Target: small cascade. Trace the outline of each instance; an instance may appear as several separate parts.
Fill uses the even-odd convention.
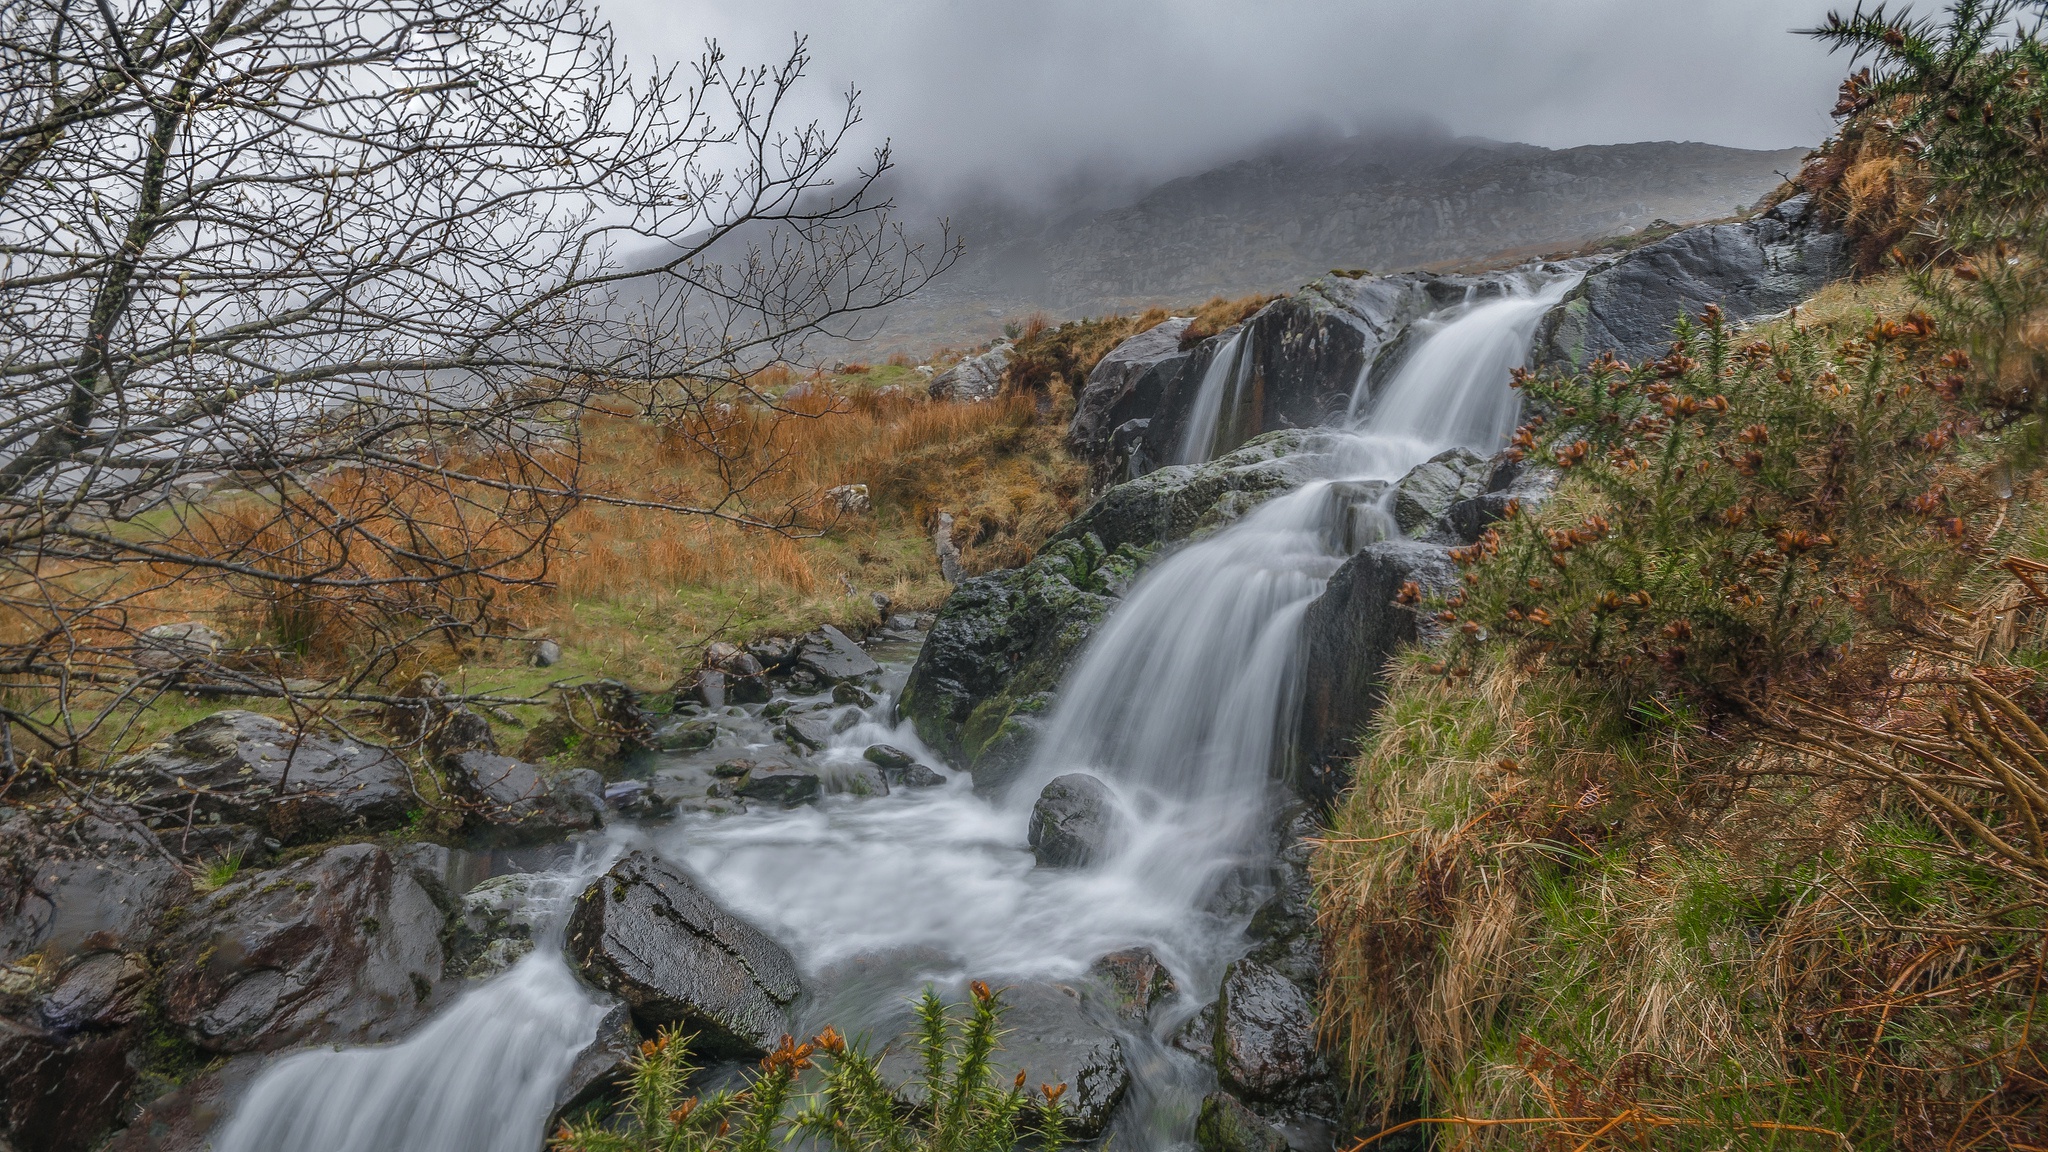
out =
[[[1201,464],[1241,444],[1247,437],[1246,420],[1256,365],[1255,340],[1248,325],[1233,333],[1218,347],[1203,376],[1188,414],[1188,422],[1172,464]]]

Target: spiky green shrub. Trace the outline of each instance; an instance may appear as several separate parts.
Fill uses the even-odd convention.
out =
[[[786,1036],[743,1087],[701,1095],[691,1092],[691,1080],[701,1069],[689,1061],[689,1038],[672,1028],[643,1044],[617,1104],[609,1111],[568,1123],[552,1140],[556,1152],[767,1152],[797,1136],[849,1152],[1007,1152],[1022,1143],[1028,1131],[1035,1146],[1054,1152],[1067,1145],[1062,1085],[1041,1085],[1033,1097],[1021,1073],[1008,1085],[997,1080],[992,1062],[1000,1033],[1001,999],[983,983],[973,983],[970,1011],[959,1019],[930,988],[918,1001],[916,1038],[921,1074],[914,1086],[918,1104],[907,1104],[881,1070],[881,1058],[829,1028],[805,1044]]]
[[[1971,421],[1952,401],[1962,357],[1942,351],[1929,320],[1916,314],[1840,341],[1796,329],[1777,340],[1741,340],[1712,309],[1698,324],[1680,323],[1669,355],[1631,367],[1606,357],[1582,374],[1518,379],[1539,414],[1514,437],[1517,452],[1565,471],[1565,497],[1539,517],[1512,516],[1453,557],[1466,567],[1465,586],[1435,606],[1452,631],[1450,671],[1470,662],[1495,638],[1609,688],[1626,708],[1753,712],[1775,688],[1848,688],[1883,671],[1886,652],[1871,637],[1912,635],[1967,561],[1965,512],[1981,503],[1978,483],[1957,464],[1958,443]]]

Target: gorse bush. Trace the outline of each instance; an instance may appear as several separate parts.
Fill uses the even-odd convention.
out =
[[[1940,347],[1931,321],[1917,313],[1838,342],[1801,330],[1777,340],[1740,338],[1710,309],[1698,324],[1680,323],[1669,355],[1632,366],[1605,357],[1581,375],[1518,378],[1537,415],[1515,434],[1514,449],[1535,464],[1555,466],[1569,479],[1563,498],[1541,517],[1513,515],[1453,557],[1465,567],[1464,586],[1437,605],[1440,623],[1452,628],[1451,671],[1470,663],[1495,637],[1513,639],[1523,653],[1610,685],[1630,705],[1754,713],[1775,687],[1850,688],[1881,674],[1890,650],[1867,642],[1875,635],[1907,637],[1930,626],[1927,617],[1971,555],[1968,512],[1985,502],[1981,484],[1957,463],[1958,444],[1973,422],[1953,401],[1968,356]]]
[[[880,1058],[829,1028],[806,1044],[786,1037],[742,1088],[698,1095],[689,1086],[699,1068],[689,1062],[688,1038],[671,1028],[643,1044],[613,1112],[567,1124],[551,1141],[556,1152],[767,1152],[797,1137],[849,1152],[1009,1152],[1030,1135],[1035,1146],[1054,1152],[1067,1145],[1063,1084],[1028,1088],[1023,1072],[1006,1084],[998,1080],[991,1060],[997,1049],[1002,1008],[999,996],[977,980],[972,986],[972,1005],[962,1020],[929,988],[917,1004],[916,1046],[921,1074],[912,1087],[919,1104],[909,1105],[882,1072]],[[815,1068],[818,1075],[806,1086],[802,1074]]]
[[[2005,412],[2037,414],[2048,397],[2041,386],[2048,369],[2048,89],[2048,50],[2039,21],[2048,11],[2042,0],[1958,0],[1942,18],[1913,18],[1909,9],[1857,8],[1847,15],[1834,14],[1811,35],[1873,62],[1845,81],[1836,113],[1847,118],[1841,142],[1880,134],[1918,170],[1898,179],[1926,193],[1893,215],[1911,213],[1909,226],[1879,226],[1903,242],[1893,256],[1915,269],[1915,285],[1980,359],[1978,401]],[[2031,421],[2022,445],[2033,453],[2042,447],[2040,421]],[[1832,182],[1852,200],[1869,192]]]

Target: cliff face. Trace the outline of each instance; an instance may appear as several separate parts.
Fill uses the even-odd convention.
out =
[[[1331,268],[1394,270],[1457,264],[1506,253],[1541,254],[1641,228],[1655,220],[1691,221],[1724,217],[1760,199],[1797,167],[1804,150],[1759,152],[1692,143],[1638,143],[1557,150],[1448,136],[1397,141],[1344,139],[1298,141],[1162,184],[1106,210],[1038,212],[982,205],[951,213],[970,253],[956,270],[888,318],[880,342],[977,334],[1034,309],[1064,318],[1292,287]]]

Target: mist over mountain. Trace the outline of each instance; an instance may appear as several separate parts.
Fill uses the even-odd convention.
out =
[[[1289,288],[1333,268],[1385,271],[1454,266],[1508,255],[1534,256],[1637,230],[1659,219],[1684,222],[1728,216],[1756,202],[1798,166],[1805,149],[1757,151],[1697,143],[1650,142],[1555,149],[1469,137],[1426,125],[1354,136],[1310,131],[1281,136],[1224,163],[1149,186],[1132,186],[1113,167],[1075,173],[1048,199],[1018,204],[992,188],[950,205],[906,190],[898,194],[907,219],[946,217],[969,249],[958,265],[921,295],[895,309],[874,333],[873,345],[890,349],[995,335],[1005,322],[1036,311],[1060,319]]]

